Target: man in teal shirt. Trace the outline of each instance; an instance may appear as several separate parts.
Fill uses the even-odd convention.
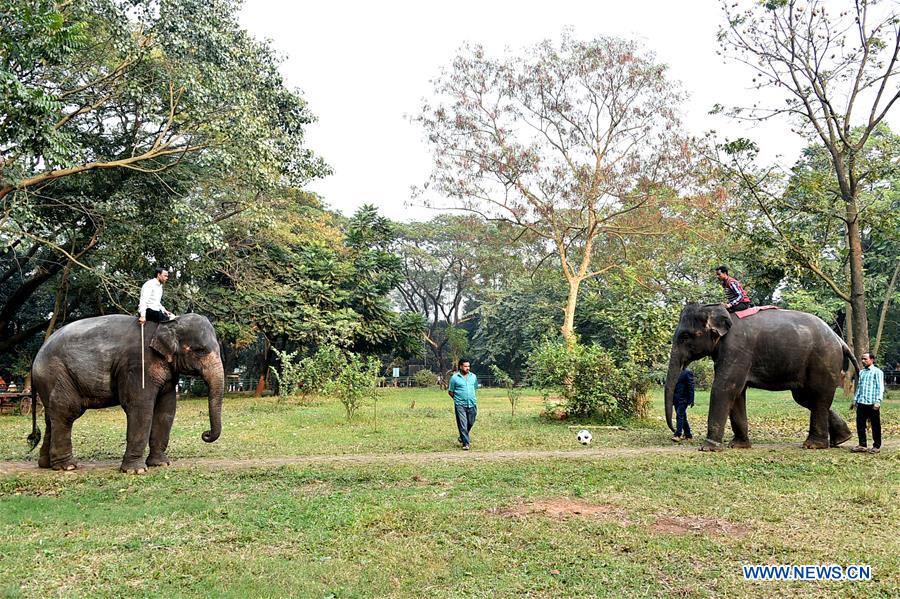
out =
[[[455,414],[459,435],[458,439],[464,450],[470,450],[470,439],[469,434],[475,422],[477,414],[477,408],[476,391],[478,387],[476,374],[470,372],[470,361],[461,358],[458,363],[458,371],[452,375],[448,387],[448,394],[454,400]]]
[[[869,351],[862,355],[861,360],[863,367],[860,372],[855,396],[850,408],[857,411],[856,420],[859,444],[850,451],[858,453],[868,451],[872,453],[880,453],[881,443],[880,406],[884,395],[884,381],[883,372],[874,365],[874,356]],[[872,449],[867,449],[866,428],[867,421],[871,422],[873,442]]]

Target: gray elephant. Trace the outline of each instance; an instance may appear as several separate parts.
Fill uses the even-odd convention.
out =
[[[859,365],[848,346],[820,319],[810,314],[789,310],[766,310],[744,319],[731,315],[722,304],[688,304],[683,309],[674,335],[665,388],[665,405],[667,424],[673,431],[672,410],[674,387],[683,368],[692,361],[708,356],[713,358],[715,375],[710,398],[707,437],[700,450],[721,451],[726,419],[730,418],[734,436],[731,447],[750,448],[746,410],[746,391],[748,387],[776,391],[790,390],[796,403],[810,410],[809,432],[803,446],[807,448],[825,448],[839,445],[850,438],[851,432],[845,421],[831,407],[836,388],[840,385],[850,363],[859,371]]]
[[[213,327],[204,316],[188,314],[162,324],[147,322],[144,329],[144,371],[142,384],[141,327],[136,317],[124,315],[109,315],[76,321],[59,329],[43,345],[34,360],[32,374],[32,402],[34,408],[35,394],[39,394],[45,406],[46,433],[40,452],[39,467],[70,471],[76,467],[72,450],[71,433],[73,422],[88,409],[121,405],[127,416],[127,447],[121,466],[122,472],[143,473],[146,466],[168,465],[167,447],[176,409],[176,386],[179,374],[200,375],[210,388],[208,398],[210,429],[202,434],[203,441],[214,442],[221,434],[221,408],[224,389],[224,373],[217,339]],[[33,430],[28,439],[33,449],[41,439],[33,409]],[[150,452],[145,462],[144,455],[149,442]]]

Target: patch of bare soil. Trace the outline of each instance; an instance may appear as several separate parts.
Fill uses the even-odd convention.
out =
[[[680,535],[698,534],[709,536],[727,536],[742,537],[750,532],[750,527],[717,518],[697,516],[663,516],[657,518],[655,523],[649,527],[650,531],[656,533]]]
[[[611,504],[599,504],[563,497],[558,497],[518,503],[510,506],[489,509],[489,513],[504,517],[518,518],[536,515],[559,520],[574,517],[605,520],[626,525],[632,524],[625,509]],[[719,536],[742,537],[750,532],[750,527],[718,518],[698,516],[657,516],[654,522],[648,527],[651,532],[659,534]]]
[[[628,524],[626,511],[619,507],[609,504],[596,504],[564,497],[545,499],[513,505],[501,508],[493,508],[489,511],[494,514],[507,517],[523,517],[536,514],[555,519],[564,519],[570,517],[577,517],[608,520]]]

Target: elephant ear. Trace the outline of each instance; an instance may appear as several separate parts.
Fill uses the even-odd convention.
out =
[[[178,346],[177,339],[172,326],[163,323],[159,325],[153,337],[149,343],[150,347],[165,357],[167,362],[172,362]]]
[[[720,337],[726,336],[732,325],[732,321],[728,311],[720,306],[712,309],[708,316],[706,324],[706,328]]]

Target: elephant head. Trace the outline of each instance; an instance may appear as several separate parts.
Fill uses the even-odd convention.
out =
[[[722,304],[703,304],[691,303],[683,308],[673,339],[665,387],[665,405],[667,425],[674,431],[672,419],[674,389],[681,372],[688,364],[698,359],[712,355],[720,341],[729,331],[732,325],[731,317]]]
[[[205,442],[213,442],[221,435],[221,411],[224,388],[224,370],[220,354],[220,349],[213,327],[206,317],[196,314],[187,314],[176,319],[159,325],[149,345],[180,373],[202,377],[209,389],[208,404],[209,408],[210,430],[203,433],[202,437]]]

